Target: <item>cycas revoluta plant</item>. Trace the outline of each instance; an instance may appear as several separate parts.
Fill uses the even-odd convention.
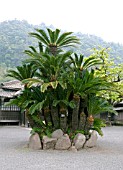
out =
[[[54,31],[50,30],[52,29],[47,28],[47,32],[43,31],[45,30],[40,29],[36,29],[35,28],[36,32],[30,33],[31,36],[37,38],[46,48],[47,52],[48,52],[53,55],[57,55],[62,49],[63,47],[74,46],[74,45],[79,43],[79,39],[75,36],[71,36],[72,32],[67,32],[60,34],[60,30],[58,29],[57,29]]]
[[[31,57],[24,62],[28,65],[23,65],[23,69],[29,65],[31,66],[30,70],[33,74],[26,76],[21,77],[17,74],[13,74],[13,77],[20,80],[25,84],[26,84],[26,88],[18,98],[17,98],[15,103],[20,106],[24,109],[26,109],[29,116],[30,121],[34,121],[31,124],[32,128],[40,132],[41,137],[44,132],[48,133],[49,127],[50,124],[50,132],[56,129],[62,129],[65,133],[68,131],[74,133],[78,130],[85,134],[89,134],[89,130],[93,128],[99,132],[99,134],[102,134],[100,130],[101,126],[98,129],[95,124],[96,119],[93,115],[97,114],[97,111],[98,110],[98,114],[103,111],[113,111],[111,106],[105,105],[104,106],[105,102],[101,104],[99,101],[103,99],[100,95],[100,100],[98,101],[96,96],[97,92],[104,90],[106,91],[111,89],[112,83],[107,81],[104,77],[95,74],[96,67],[102,64],[104,64],[100,58],[96,56],[90,56],[85,59],[83,55],[72,54],[70,51],[66,52],[62,51],[64,47],[72,46],[79,43],[79,41],[77,37],[71,35],[73,32],[68,32],[60,34],[60,29],[53,31],[48,28],[46,33],[44,30],[36,29],[36,33],[30,33],[30,35],[38,39],[39,46],[39,50],[31,46],[30,50],[26,50],[25,53]],[[12,75],[13,71],[9,71],[11,72],[7,75]],[[93,104],[97,109],[94,110]],[[26,91],[29,91],[27,96]],[[23,100],[21,99],[25,99],[25,103]],[[43,131],[39,130],[43,128]],[[94,96],[94,99],[91,97]],[[24,102],[20,102],[21,100]]]
[[[14,78],[21,81],[28,78],[32,78],[34,76],[36,69],[35,67],[34,69],[34,65],[30,64],[24,64],[21,66],[17,66],[16,69],[18,70],[11,70],[13,69],[8,70],[7,76]]]

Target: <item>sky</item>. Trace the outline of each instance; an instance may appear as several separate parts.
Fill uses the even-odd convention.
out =
[[[26,20],[31,24],[36,24],[34,25],[41,24],[43,21],[47,26],[52,25],[55,27],[68,31],[79,32],[87,34],[92,34],[100,37],[104,40],[108,42],[114,42],[118,43],[123,44],[123,0],[0,0],[0,22],[2,22],[6,20],[11,20],[15,19],[22,20]]]

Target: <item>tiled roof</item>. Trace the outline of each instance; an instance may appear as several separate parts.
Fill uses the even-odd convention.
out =
[[[12,92],[13,91],[6,91],[2,89],[0,89],[0,97],[4,97],[11,98],[15,96],[16,96],[16,91]]]
[[[0,93],[0,97],[6,97],[11,98],[18,95],[23,88],[23,86],[20,81],[16,80],[11,81],[2,83],[1,82]]]
[[[23,88],[23,86],[19,80],[12,80],[14,81],[5,82],[0,85],[2,85],[2,89],[8,89],[19,90]]]

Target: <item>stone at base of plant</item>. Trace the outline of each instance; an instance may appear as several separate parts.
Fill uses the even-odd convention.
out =
[[[95,147],[97,142],[97,132],[93,130],[90,135],[90,138],[88,139],[87,140],[86,136],[80,133],[76,134],[72,141],[71,141],[69,136],[67,135],[69,134],[64,134],[62,130],[61,129],[57,129],[59,130],[54,131],[51,136],[53,137],[43,136],[42,140],[39,140],[40,138],[38,134],[36,133],[31,135],[30,139],[29,140],[29,148],[31,149],[38,150],[36,149],[51,150],[67,150],[75,152],[77,152],[77,150],[80,150],[84,148],[88,148]]]

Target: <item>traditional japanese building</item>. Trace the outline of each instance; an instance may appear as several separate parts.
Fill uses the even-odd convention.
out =
[[[106,120],[108,122],[109,122],[114,125],[123,125],[123,101],[121,101],[114,104],[114,110],[117,111],[118,115],[113,114],[115,113],[111,113],[105,112],[107,113],[102,113],[100,114],[100,118]]]
[[[119,124],[117,123],[122,124],[123,124],[123,101],[118,102],[120,103],[115,104],[114,109],[115,110],[119,113],[118,114],[117,116],[114,116],[115,123]]]
[[[1,83],[0,88],[0,121],[1,125],[3,123],[8,123],[8,124],[10,123],[23,124],[24,118],[23,114],[21,112],[20,108],[14,105],[7,106],[6,103],[10,101],[12,99],[16,97],[17,97],[23,88],[23,86],[20,81],[16,80],[12,80],[14,81],[4,82],[6,83]]]

